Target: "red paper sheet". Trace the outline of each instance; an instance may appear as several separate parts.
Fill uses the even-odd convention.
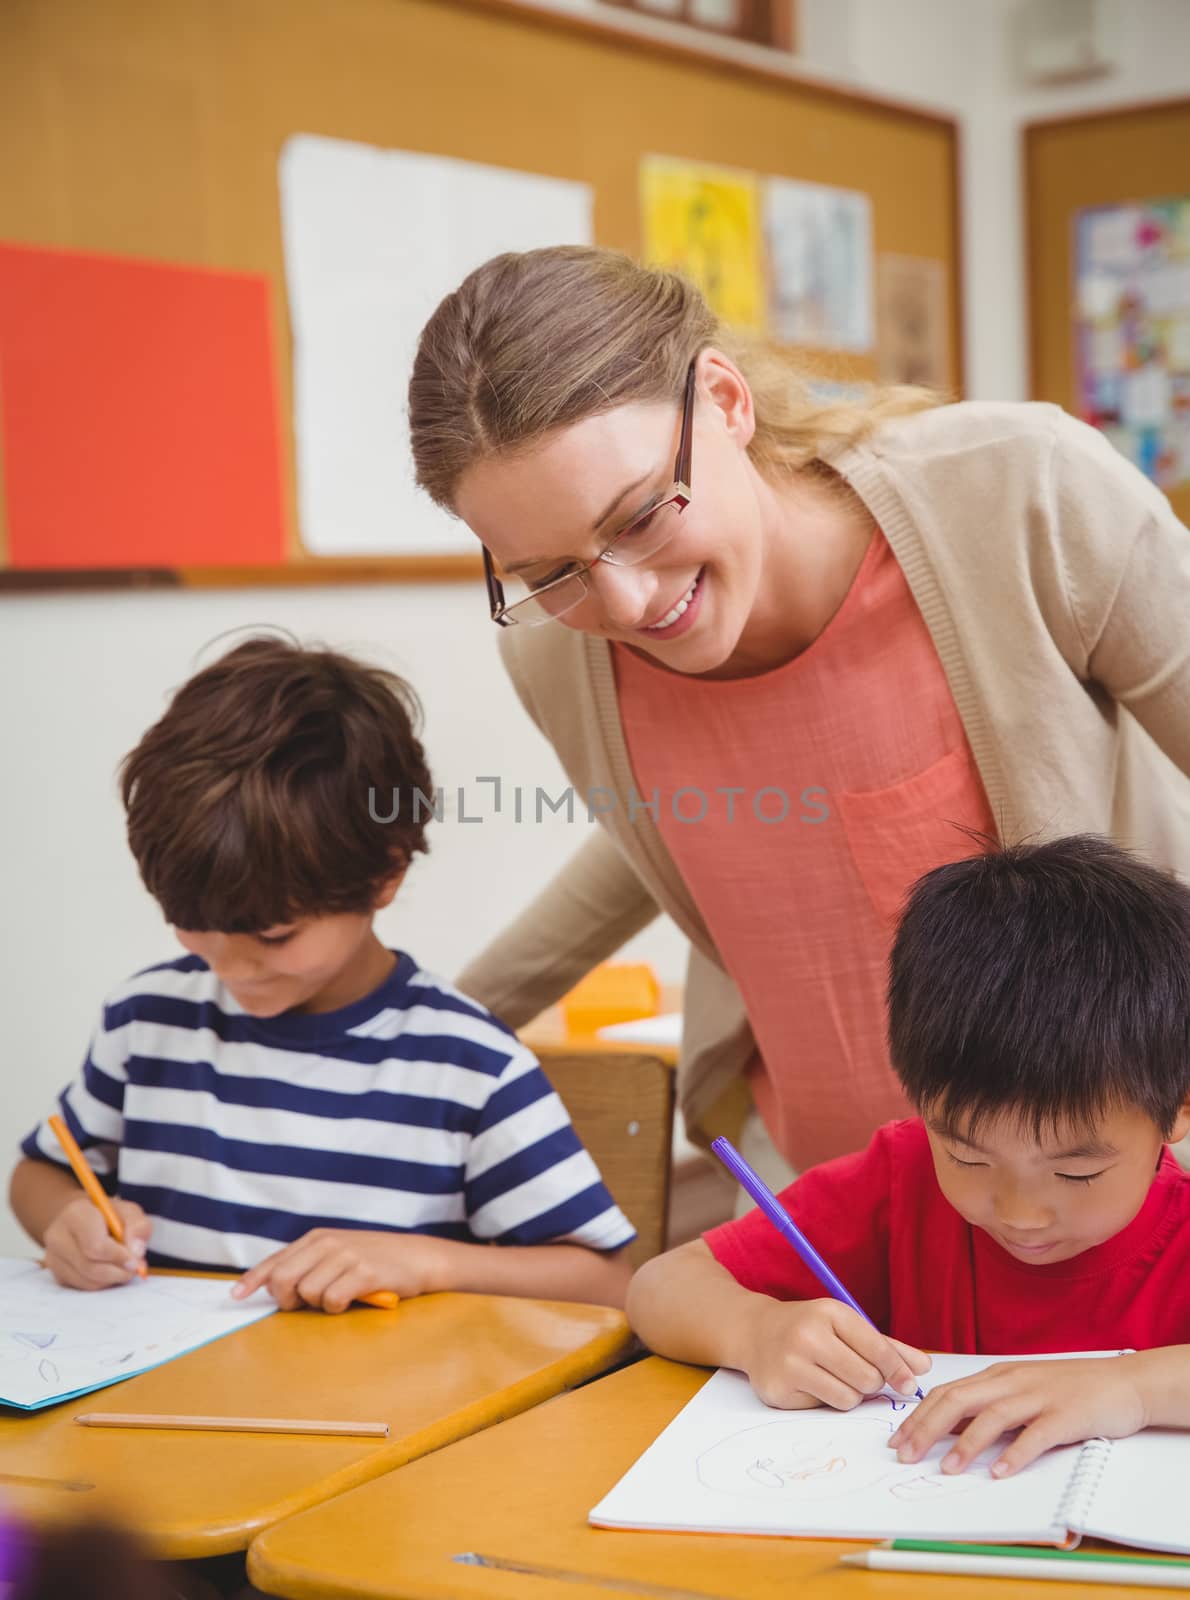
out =
[[[269,283],[264,277],[13,245],[0,245],[0,407],[10,565],[15,568],[107,568],[279,563],[285,554],[276,399],[269,317]]]

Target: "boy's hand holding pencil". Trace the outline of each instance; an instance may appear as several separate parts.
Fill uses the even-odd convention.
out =
[[[753,1295],[747,1332],[748,1357],[745,1369],[757,1394],[770,1406],[792,1409],[823,1403],[841,1409],[849,1409],[866,1396],[884,1390],[923,1399],[915,1378],[931,1369],[931,1358],[922,1351],[882,1334],[821,1256],[765,1182],[727,1139],[719,1136],[710,1147],[830,1295],[830,1299],[784,1302]]]
[[[847,1410],[886,1385],[911,1400],[917,1391],[917,1377],[931,1368],[929,1355],[879,1332],[863,1316],[834,1298],[785,1303],[757,1295],[752,1310],[747,1372],[756,1394],[768,1405],[783,1409],[798,1409],[823,1404]]]
[[[45,1265],[66,1290],[109,1290],[147,1273],[144,1258],[153,1224],[133,1200],[108,1200],[123,1231],[123,1242],[112,1237],[99,1211],[84,1194],[63,1207],[45,1232]]]
[[[153,1224],[138,1204],[107,1196],[63,1118],[55,1114],[47,1120],[82,1188],[82,1193],[62,1207],[44,1233],[45,1264],[59,1284],[69,1288],[92,1290],[116,1287],[148,1272],[145,1257]]]
[[[116,1199],[108,1200],[123,1230],[123,1242],[113,1237],[100,1211],[85,1194],[66,1204],[46,1230],[44,1238],[45,1264],[58,1283],[66,1287],[93,1291],[123,1285],[147,1270],[144,1259],[152,1225],[141,1208],[133,1202]]]

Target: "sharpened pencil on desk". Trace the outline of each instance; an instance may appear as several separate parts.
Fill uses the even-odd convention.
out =
[[[74,1421],[81,1426],[139,1429],[301,1434],[305,1435],[379,1438],[388,1437],[389,1425],[381,1422],[359,1422],[312,1419],[266,1418],[157,1414],[130,1414],[95,1412],[76,1415]]]
[[[47,1119],[76,1177],[87,1196],[97,1208],[111,1236],[117,1243],[124,1244],[125,1239],[123,1226],[108,1197],[62,1117],[55,1114]],[[136,1271],[143,1279],[147,1274],[147,1265],[143,1257],[137,1260]]]

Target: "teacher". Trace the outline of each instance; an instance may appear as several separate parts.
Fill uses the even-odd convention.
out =
[[[980,848],[980,840],[1101,832],[1190,877],[1190,537],[1160,492],[1093,430],[1050,404],[945,403],[922,389],[874,388],[862,401],[818,398],[781,354],[742,347],[686,281],[599,248],[559,247],[491,259],[441,303],[422,332],[409,392],[416,477],[436,502],[465,520],[483,546],[492,618],[515,689],[600,825],[574,858],[458,980],[462,988],[519,1027],[664,909],[691,941],[678,1095],[694,1136],[738,1129],[748,1093],[755,1109],[746,1143],[774,1179],[864,1145],[875,1126],[907,1111],[887,1059],[884,1000],[888,951],[901,900],[920,873]]]

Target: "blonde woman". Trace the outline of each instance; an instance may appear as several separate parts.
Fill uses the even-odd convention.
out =
[[[1092,430],[1049,404],[944,403],[919,389],[876,389],[861,403],[816,400],[783,357],[738,348],[688,283],[605,250],[567,247],[497,257],[444,299],[422,333],[409,394],[418,481],[472,529],[484,548],[492,619],[516,690],[600,824],[569,865],[458,981],[507,1022],[519,1026],[664,909],[691,940],[679,1096],[695,1137],[737,1127],[751,1097],[753,1154],[771,1142],[773,1178],[864,1145],[877,1125],[906,1111],[885,1050],[884,988],[894,919],[907,888],[927,869],[973,851],[972,830],[1005,839],[1097,831],[1190,874],[1190,538],[1161,493]]]

